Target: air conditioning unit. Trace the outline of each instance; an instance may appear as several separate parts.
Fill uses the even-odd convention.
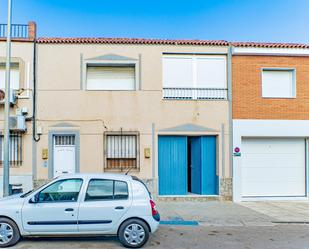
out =
[[[25,132],[27,128],[26,127],[26,123],[25,116],[21,115],[16,115],[18,116],[11,116],[9,120],[10,126],[10,130],[13,131]]]
[[[10,88],[10,93],[9,100],[11,105],[15,105],[17,100],[17,95],[15,90],[11,89]],[[4,105],[6,96],[5,91],[2,89],[0,89],[0,105]]]

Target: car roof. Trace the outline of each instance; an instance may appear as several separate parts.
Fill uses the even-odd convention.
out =
[[[74,174],[65,174],[61,175],[56,179],[60,179],[77,178],[84,178],[82,179],[91,178],[98,178],[109,179],[127,181],[132,180],[132,177],[129,175],[122,174],[118,173],[76,173]]]

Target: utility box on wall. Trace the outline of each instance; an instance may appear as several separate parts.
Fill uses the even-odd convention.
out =
[[[150,158],[151,155],[150,148],[145,148],[144,151],[144,157],[146,158]]]
[[[48,158],[48,149],[44,148],[46,149],[42,149],[42,158],[43,160],[47,160]]]

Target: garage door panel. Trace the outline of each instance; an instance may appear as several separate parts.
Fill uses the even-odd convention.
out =
[[[255,167],[250,167],[252,168],[244,169],[242,173],[243,178],[243,181],[258,179],[260,180],[262,178],[265,180],[270,179],[274,181],[278,179],[286,180],[296,178],[294,179],[298,180],[303,177],[304,173],[302,170],[304,168],[300,168],[300,170],[296,170],[295,168],[287,167],[279,173],[278,172],[278,168],[266,167],[261,168]],[[264,172],[267,171],[267,174]]]
[[[305,196],[305,140],[297,138],[246,138],[242,140],[242,169],[241,173],[242,177],[242,196]]]
[[[288,186],[290,185],[298,183],[296,182],[287,182],[286,185],[278,187],[274,187],[274,186],[273,182],[269,182],[265,181],[262,186],[261,184],[258,190],[256,187],[256,184],[252,182],[248,183],[246,190],[243,192],[243,196],[254,197],[277,197],[298,196],[302,196],[303,194],[303,190],[302,188],[296,189],[292,189]],[[271,192],[269,192],[269,189],[271,189]]]
[[[243,152],[246,153],[269,153],[273,154],[280,153],[278,154],[293,153],[298,153],[300,149],[301,150],[303,149],[304,139],[294,138],[244,138],[243,140],[247,146],[243,148]]]
[[[298,167],[299,163],[294,161],[297,157],[299,161],[300,160],[303,161],[303,159],[299,158],[297,154],[286,154],[276,155],[259,153],[252,156],[252,154],[245,154],[246,158],[247,166],[245,167],[266,167],[270,166],[275,167],[289,167],[293,164],[293,167]],[[303,151],[299,153],[303,154]],[[281,162],[284,161],[284,163]]]

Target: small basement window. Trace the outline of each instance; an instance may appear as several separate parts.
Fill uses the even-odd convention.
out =
[[[296,85],[295,74],[296,74],[294,69],[263,69],[262,74],[262,97],[267,98],[295,98],[296,96]]]
[[[109,134],[105,134],[105,169],[108,170],[120,170],[120,171],[132,169],[137,170],[139,169],[138,154],[138,134],[134,133],[135,134],[125,133],[121,134],[117,133],[116,134],[112,133],[107,133]]]
[[[86,81],[86,89],[89,90],[136,90],[136,80],[135,65],[127,64],[129,65],[120,64],[122,65],[109,65],[91,64],[87,64]]]

